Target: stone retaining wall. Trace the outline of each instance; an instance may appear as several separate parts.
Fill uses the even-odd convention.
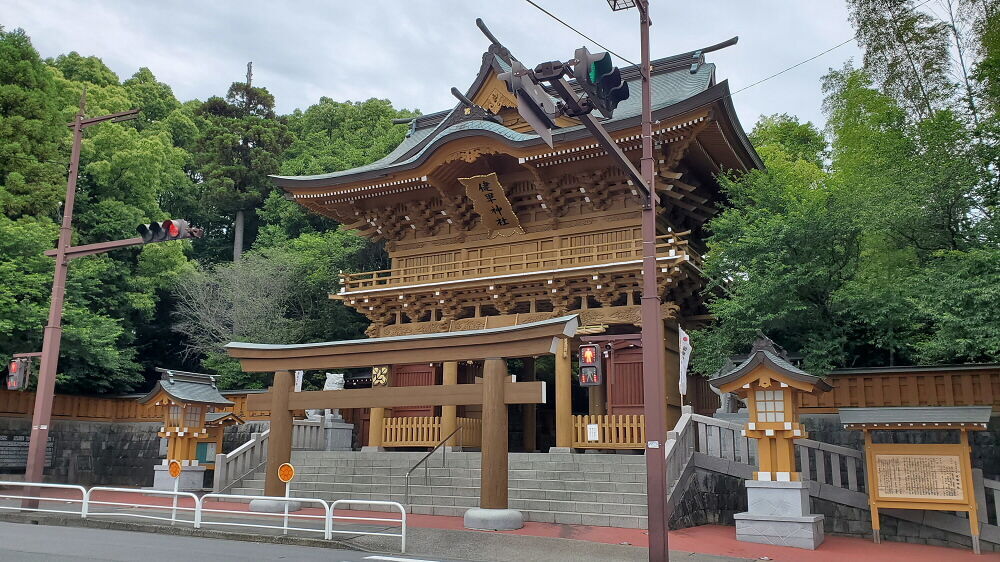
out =
[[[152,486],[153,467],[161,462],[158,432],[162,424],[146,422],[90,422],[70,420],[57,420],[52,422],[50,436],[53,445],[51,465],[45,469],[45,481],[83,485]],[[24,418],[0,418],[0,437],[7,436],[7,441],[20,436],[26,442],[31,430],[31,420]],[[24,464],[20,466],[0,468],[0,479],[23,480]]]

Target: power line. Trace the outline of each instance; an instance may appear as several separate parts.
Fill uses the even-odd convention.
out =
[[[822,56],[834,50],[855,40],[853,37],[848,39],[809,58],[799,62],[780,71],[761,79],[735,91],[729,95],[732,96],[738,93],[785,73]]]
[[[604,50],[618,58],[634,66],[637,64],[611,50],[575,28],[563,20],[539,5],[532,0],[524,0],[528,3],[582,37]]]

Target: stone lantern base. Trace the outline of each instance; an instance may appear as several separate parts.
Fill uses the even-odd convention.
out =
[[[796,547],[814,550],[824,541],[823,521],[825,516],[809,513],[809,486],[806,482],[767,481],[749,480],[745,482],[748,496],[748,511],[734,515],[738,541]]]

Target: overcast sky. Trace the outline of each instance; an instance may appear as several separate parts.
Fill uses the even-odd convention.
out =
[[[124,80],[145,65],[182,100],[224,94],[231,82],[244,79],[247,60],[254,63],[254,84],[265,86],[276,96],[279,113],[307,107],[324,95],[338,101],[388,98],[397,106],[431,112],[454,106],[449,87],[468,88],[489,43],[473,23],[480,16],[517,58],[530,65],[547,60],[571,58],[575,48],[590,43],[522,0],[472,0],[264,1],[0,0],[0,26],[25,29],[43,58],[71,51],[98,56]],[[738,35],[738,45],[708,55],[708,60],[718,64],[718,80],[728,79],[735,91],[845,41],[852,36],[843,0],[721,0],[679,1],[653,0],[652,55],[656,58],[701,48]],[[853,42],[734,96],[734,104],[747,131],[762,114],[785,112],[822,125],[820,77],[827,71],[861,55]],[[611,12],[605,0],[535,0],[540,5],[628,60],[639,61],[637,11]]]

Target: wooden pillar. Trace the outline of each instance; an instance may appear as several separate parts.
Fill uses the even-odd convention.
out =
[[[480,509],[508,509],[508,417],[507,406],[504,399],[504,383],[507,376],[506,360],[499,358],[485,360],[484,372],[481,471],[481,486]]]
[[[384,420],[385,408],[380,407],[376,408],[374,407],[370,409],[369,428],[368,447],[380,448],[382,445],[382,441]]]
[[[524,404],[522,407],[523,447],[526,452],[533,452],[537,450],[537,409],[535,404]],[[522,377],[525,382],[536,381],[535,364],[535,359],[531,357],[523,358],[524,366]]]
[[[601,385],[588,387],[589,409],[589,415],[606,415],[606,394],[603,382]]]
[[[271,389],[272,400],[270,418],[270,432],[268,440],[267,462],[265,476],[264,496],[284,497],[285,487],[278,477],[277,470],[281,464],[290,462],[292,446],[292,414],[288,407],[288,401],[294,385],[294,377],[290,371],[276,371]]]
[[[569,449],[572,445],[572,384],[570,346],[569,339],[562,339],[559,343],[559,348],[555,356],[555,382],[556,406],[555,410],[556,424],[556,447]]]
[[[441,438],[446,437],[457,428],[457,405],[443,405],[441,411]],[[457,384],[458,372],[458,363],[454,361],[443,362],[443,385],[453,385]],[[458,441],[458,434],[448,439],[446,446],[455,446]],[[444,388],[441,392],[448,392],[448,388]]]

